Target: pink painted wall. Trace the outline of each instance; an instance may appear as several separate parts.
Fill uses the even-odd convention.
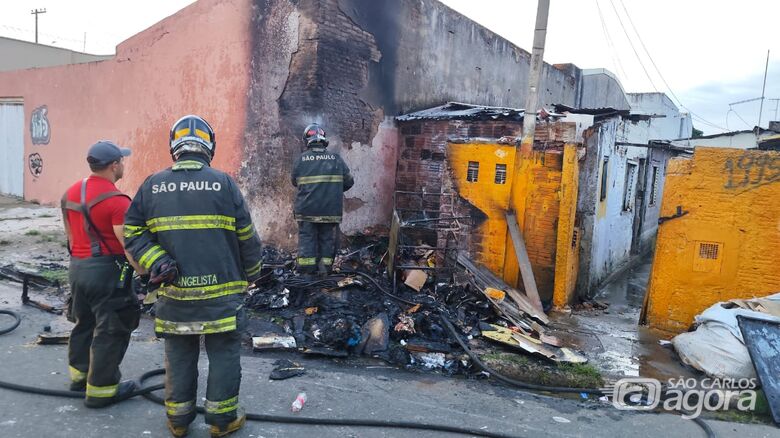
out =
[[[171,124],[181,116],[190,113],[201,115],[215,128],[218,146],[214,166],[235,175],[243,158],[243,147],[250,68],[250,33],[251,0],[201,0],[120,44],[114,59],[98,62],[0,73],[0,97],[23,97],[25,113],[25,158],[36,152],[43,158],[43,172],[35,178],[25,162],[24,199],[56,203],[68,185],[89,173],[85,158],[88,147],[99,139],[111,139],[134,150],[127,162],[126,175],[118,187],[132,195],[147,176],[172,164],[168,150],[168,135]],[[47,145],[33,145],[29,125],[33,109],[47,105],[51,138]]]

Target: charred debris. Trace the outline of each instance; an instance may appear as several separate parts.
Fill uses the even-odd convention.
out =
[[[300,276],[294,273],[294,256],[266,247],[262,277],[249,292],[245,305],[256,315],[249,329],[255,351],[286,350],[333,357],[370,356],[407,368],[434,370],[450,374],[485,375],[459,344],[456,335],[474,351],[485,353],[498,350],[534,357],[553,366],[563,363],[585,363],[587,358],[562,344],[561,340],[551,335],[547,316],[532,305],[523,292],[516,290],[458,250],[456,239],[438,238],[438,246],[423,244],[416,231],[431,232],[436,236],[446,236],[460,218],[453,217],[445,220],[419,218],[401,219],[402,213],[395,211],[389,239],[363,237],[347,238],[348,246],[340,250],[332,274],[309,277]],[[457,334],[449,331],[447,321],[451,322]]]

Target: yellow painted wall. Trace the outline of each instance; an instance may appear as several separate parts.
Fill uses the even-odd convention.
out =
[[[505,243],[507,232],[506,222],[504,216],[508,206],[515,152],[515,146],[492,144],[449,144],[450,165],[459,194],[487,215],[488,219],[471,232],[479,236],[475,258],[499,276],[503,274],[503,269],[506,247]],[[469,161],[480,162],[477,182],[468,182],[466,178]],[[507,168],[507,179],[505,184],[495,184],[495,172],[496,164],[504,164]]]
[[[579,240],[574,237],[576,209],[577,204],[579,167],[576,146],[572,145],[566,145],[564,151],[561,184],[561,196],[558,223],[558,231],[555,267],[555,275],[553,305],[557,308],[561,308],[572,303],[574,299],[574,294],[579,264]]]
[[[566,146],[566,154],[555,151],[537,151],[523,155],[520,162],[515,163],[515,147],[495,144],[449,144],[449,162],[458,192],[466,200],[486,214],[488,219],[472,231],[472,239],[476,260],[484,264],[511,285],[522,289],[522,283],[512,241],[507,229],[505,214],[510,208],[516,212],[520,229],[523,233],[541,299],[549,299],[553,297],[554,284],[557,279],[556,267],[559,260],[566,268],[559,279],[564,282],[561,286],[566,293],[573,293],[577,262],[569,250],[558,258],[559,237],[571,244],[576,206],[576,189],[578,175],[575,146]],[[475,182],[468,182],[466,178],[469,160],[480,162],[479,179]],[[495,167],[497,163],[506,164],[508,173],[506,184],[495,184]],[[559,232],[560,212],[562,193],[568,206],[565,210],[565,229]],[[515,189],[514,203],[510,207],[510,192]],[[564,173],[566,179],[563,192],[561,187]],[[563,165],[568,156],[568,166]]]
[[[780,291],[780,152],[698,147],[692,159],[674,159],[669,162],[661,208],[661,217],[673,216],[679,205],[687,215],[660,224],[647,301],[647,323],[652,327],[678,332],[686,330],[696,315],[716,302],[737,298],[759,297]]]

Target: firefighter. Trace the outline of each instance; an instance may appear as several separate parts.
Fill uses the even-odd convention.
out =
[[[338,153],[327,151],[328,142],[325,132],[317,123],[306,126],[303,137],[307,150],[296,160],[291,177],[293,186],[297,187],[297,194],[294,206],[294,215],[299,227],[297,264],[299,273],[309,276],[317,271],[323,274],[331,271],[336,251],[337,235],[343,212],[343,193],[351,188],[354,182],[348,167]]]
[[[157,293],[155,329],[158,336],[165,339],[165,401],[169,431],[176,437],[187,435],[189,425],[195,418],[200,338],[203,334],[209,365],[205,410],[212,437],[225,436],[241,428],[245,422],[245,414],[238,401],[241,376],[240,341],[245,322],[243,300],[248,284],[258,279],[261,268],[261,245],[238,186],[227,174],[210,167],[216,148],[215,133],[205,119],[188,114],[174,123],[170,132],[170,150],[174,166],[149,176],[140,187],[126,215],[124,235],[128,249],[142,267],[150,272],[150,284],[159,286]]]
[[[109,141],[100,141],[89,148],[87,159],[92,174],[71,186],[62,197],[61,205],[70,256],[69,279],[71,290],[71,297],[68,304],[68,318],[76,323],[69,338],[68,353],[71,391],[85,391],[85,405],[90,408],[101,408],[132,392],[136,388],[133,382],[120,382],[119,366],[129,344],[131,333],[139,324],[139,305],[130,285],[132,272],[124,252],[122,226],[125,214],[131,202],[128,196],[118,191],[115,184],[124,174],[124,159],[132,152]]]

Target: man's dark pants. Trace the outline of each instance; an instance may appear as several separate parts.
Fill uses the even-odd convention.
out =
[[[244,310],[239,310],[237,330],[228,332],[203,335],[209,366],[206,395],[206,423],[224,428],[237,417],[239,405],[238,400],[241,378],[240,351],[240,341],[246,322]],[[191,423],[196,417],[195,405],[197,400],[198,366],[201,335],[175,335],[165,334],[165,367],[166,371],[165,392],[166,411],[170,422],[177,426],[185,426]]]
[[[300,221],[298,223],[299,232],[298,241],[298,257],[297,261],[299,273],[313,273],[317,271],[320,264],[322,268],[326,273],[330,271],[333,264],[337,248],[337,240],[339,227],[339,223],[323,223]]]
[[[70,313],[75,322],[69,341],[68,355],[72,383],[87,382],[87,399],[102,399],[112,397],[116,394],[118,384],[121,378],[119,367],[129,344],[131,332],[137,328],[140,316],[135,295],[130,287],[118,288],[118,284],[124,257],[114,256],[102,256],[82,259],[71,258],[69,274],[72,298]]]

